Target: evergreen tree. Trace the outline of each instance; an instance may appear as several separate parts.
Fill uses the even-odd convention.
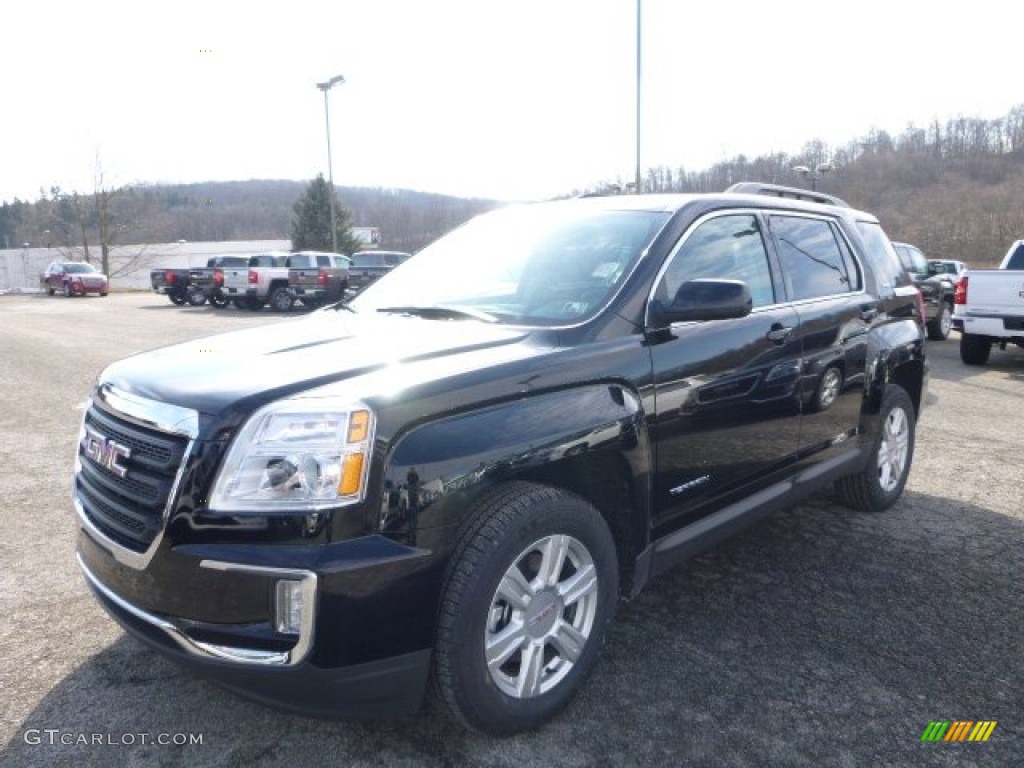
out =
[[[320,173],[309,185],[305,193],[293,206],[294,213],[291,230],[292,250],[305,250],[332,251],[333,247],[330,224],[331,220],[330,208],[331,190],[327,182]],[[336,195],[334,195],[335,214],[338,252],[350,254],[360,249],[361,244],[350,232],[351,215],[349,211],[340,207]]]

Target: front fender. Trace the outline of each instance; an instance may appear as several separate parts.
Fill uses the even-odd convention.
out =
[[[385,457],[384,487],[376,530],[411,545],[426,530],[463,524],[478,493],[496,483],[513,479],[525,479],[566,488],[586,498],[602,512],[617,538],[628,535],[630,541],[645,538],[652,455],[639,396],[620,383],[598,383],[529,395],[524,398],[440,419],[417,427],[399,438]]]

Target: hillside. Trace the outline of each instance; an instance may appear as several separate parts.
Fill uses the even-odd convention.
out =
[[[819,141],[808,142],[797,156],[778,154],[751,159],[741,156],[699,172],[662,167],[648,170],[644,185],[646,191],[719,192],[736,181],[749,180],[808,187],[808,180],[792,170],[798,166],[814,168],[827,163],[833,168],[815,179],[817,188],[878,216],[891,239],[917,244],[929,257],[962,260],[975,267],[996,266],[1013,240],[1024,236],[1024,105],[1017,106],[1004,117],[990,120],[961,117],[931,124],[926,128],[910,126],[897,137],[880,130],[833,148]]]
[[[254,180],[173,185],[134,186],[109,191],[110,229],[112,244],[255,240],[289,240],[294,202],[305,192],[308,182],[280,180]],[[353,212],[352,225],[381,227],[381,248],[414,251],[479,212],[495,207],[493,201],[460,198],[407,190],[338,187],[337,192],[342,206]],[[83,234],[92,247],[98,242],[98,224],[93,195],[71,195],[53,189],[49,195],[33,203],[17,201],[0,205],[0,248],[18,246],[26,242],[41,246],[81,246]]]

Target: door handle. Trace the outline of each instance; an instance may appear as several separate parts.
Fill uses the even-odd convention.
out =
[[[870,322],[876,319],[879,313],[877,307],[862,307],[860,314],[860,318],[866,322]]]
[[[765,336],[770,340],[778,344],[784,343],[789,337],[792,334],[793,328],[781,325],[780,323],[774,323]]]

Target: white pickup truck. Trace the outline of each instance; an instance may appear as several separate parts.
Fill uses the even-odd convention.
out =
[[[265,306],[269,300],[274,307],[281,296],[290,296],[288,286],[289,272],[287,261],[290,254],[282,251],[262,253],[251,256],[246,266],[224,269],[223,295],[240,308],[258,310]],[[292,299],[288,298],[288,309]]]
[[[960,353],[962,361],[968,365],[984,365],[988,360],[992,346],[996,343],[1003,351],[1009,343],[1024,348],[1024,240],[1017,240],[1011,246],[997,270],[969,269],[957,284],[954,300],[953,328],[961,332]]]

